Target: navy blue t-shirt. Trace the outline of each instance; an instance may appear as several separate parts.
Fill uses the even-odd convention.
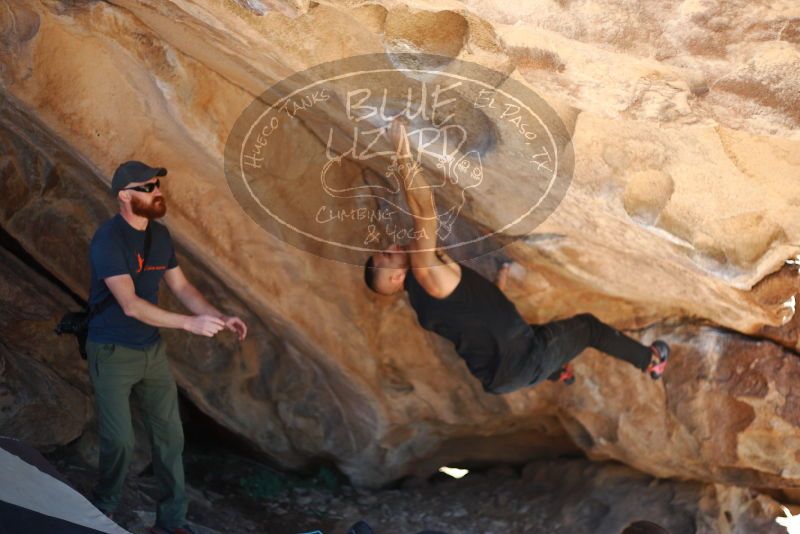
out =
[[[143,265],[145,231],[135,229],[118,213],[99,227],[92,239],[90,247],[91,281],[89,304],[93,306],[102,302],[110,295],[113,302],[101,312],[93,316],[89,324],[88,339],[98,343],[114,343],[142,350],[158,341],[160,336],[157,328],[126,315],[103,280],[108,277],[128,273],[133,277],[136,295],[157,306],[158,289],[165,271],[178,266],[169,230],[165,226],[152,220],[148,223],[151,227],[151,242],[147,260]]]

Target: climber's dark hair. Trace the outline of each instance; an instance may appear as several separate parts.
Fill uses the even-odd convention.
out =
[[[374,292],[379,293],[375,286],[375,282],[377,271],[376,267],[374,265],[372,256],[370,255],[367,260],[365,264],[364,273],[364,279],[367,286]]]

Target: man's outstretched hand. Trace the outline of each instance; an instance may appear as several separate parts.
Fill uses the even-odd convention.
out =
[[[238,336],[239,341],[243,341],[247,334],[247,329],[246,325],[239,317],[233,316],[226,316],[223,318],[226,328],[236,333]]]
[[[194,334],[201,335],[208,337],[212,337],[215,335],[226,326],[225,322],[218,317],[211,315],[196,315],[187,318],[184,325],[184,329]]]
[[[212,315],[196,315],[188,318],[185,323],[184,329],[192,333],[208,337],[212,337],[225,328],[234,332],[237,334],[239,341],[243,341],[247,333],[247,328],[245,324],[239,317],[233,316],[225,316],[219,317]]]

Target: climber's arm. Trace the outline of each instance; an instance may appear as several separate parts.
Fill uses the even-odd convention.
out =
[[[412,256],[412,266],[433,266],[440,263],[436,258],[435,251],[437,247],[437,219],[435,209],[435,202],[433,190],[428,186],[428,181],[420,166],[412,162],[402,164],[401,179],[406,200],[413,218],[414,226],[414,233],[410,247],[416,251]]]
[[[437,251],[437,219],[434,194],[426,175],[419,164],[412,159],[405,129],[406,125],[405,120],[395,120],[390,127],[390,135],[397,152],[396,161],[398,176],[403,188],[405,197],[414,221],[414,234],[410,242],[411,266],[415,277],[427,292],[436,298],[442,298],[450,294],[460,281],[461,270],[459,265],[451,260],[446,254]]]
[[[502,264],[495,277],[495,283],[498,288],[502,291],[504,291],[506,287],[509,271],[512,264],[507,262]]]

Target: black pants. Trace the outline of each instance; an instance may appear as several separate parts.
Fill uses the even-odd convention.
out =
[[[644,372],[650,363],[652,355],[651,349],[601,321],[591,314],[585,313],[562,320],[531,326],[534,338],[533,349],[530,354],[520,354],[510,356],[500,363],[492,383],[484,389],[492,393],[507,393],[523,387],[535,385],[547,379],[556,380],[562,366],[576,357],[587,347],[592,347],[618,359],[625,360]]]

